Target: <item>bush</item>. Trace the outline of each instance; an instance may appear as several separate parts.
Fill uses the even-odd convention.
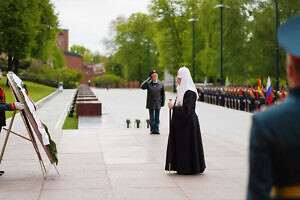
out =
[[[98,76],[96,77],[91,80],[93,82],[99,84],[110,84],[112,83],[121,84],[125,83],[125,80],[119,76],[118,76],[114,74],[104,74],[106,75]]]
[[[57,82],[63,82],[64,84],[64,88],[75,88],[77,87],[80,80],[82,80],[83,76],[83,74],[82,73],[72,69],[66,68],[61,68],[56,70],[58,74],[57,75],[59,81]]]
[[[43,65],[39,67],[31,67],[27,70],[22,71],[19,73],[19,77],[24,80],[26,80],[42,84],[54,87],[57,87],[59,82],[63,82],[64,84],[64,88],[76,88],[78,84],[78,83],[82,78],[83,77],[82,73],[68,68],[53,69],[49,66],[47,65]]]

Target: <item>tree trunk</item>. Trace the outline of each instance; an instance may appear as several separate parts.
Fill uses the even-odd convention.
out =
[[[13,65],[13,59],[11,55],[8,55],[8,72],[11,71],[12,71]],[[9,86],[8,81],[7,79],[6,84],[6,86]]]
[[[18,74],[19,60],[20,59],[15,59],[17,58],[13,59],[15,60],[14,65],[14,72],[17,76]]]
[[[13,63],[13,59],[11,55],[8,55],[8,71],[12,71]]]

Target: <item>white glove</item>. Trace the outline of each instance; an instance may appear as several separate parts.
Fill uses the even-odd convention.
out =
[[[19,102],[16,102],[14,103],[16,110],[22,110],[26,107],[25,106],[24,104]]]

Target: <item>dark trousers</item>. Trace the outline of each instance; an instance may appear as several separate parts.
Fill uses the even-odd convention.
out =
[[[149,109],[150,121],[150,132],[153,133],[159,133],[159,121],[160,109]]]
[[[238,98],[240,101],[240,110],[244,110],[245,109],[245,105],[244,100],[246,98],[242,97],[238,97]]]

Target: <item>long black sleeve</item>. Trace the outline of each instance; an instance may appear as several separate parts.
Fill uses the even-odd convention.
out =
[[[148,77],[140,86],[141,89],[148,89],[148,85],[150,84],[151,78],[152,77]]]
[[[173,109],[172,123],[177,127],[181,127],[185,122],[187,119],[191,118],[194,113],[195,115],[195,106],[197,95],[192,91],[187,91],[184,96],[183,101],[183,105],[181,106],[174,106]]]
[[[161,94],[161,100],[162,100],[161,104],[162,108],[165,104],[165,92],[164,85],[162,85]]]

